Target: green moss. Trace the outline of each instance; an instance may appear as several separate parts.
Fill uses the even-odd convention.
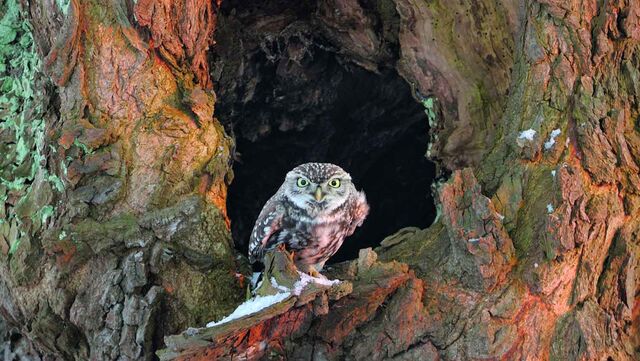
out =
[[[204,273],[194,269],[183,261],[165,270],[162,275],[162,283],[169,292],[169,296],[167,300],[168,312],[174,314],[168,318],[174,320],[176,329],[183,329],[187,327],[202,326],[210,321],[220,319],[232,312],[238,304],[244,301],[243,297],[244,293],[240,283],[233,273],[225,269],[217,269]]]
[[[385,262],[397,261],[405,263],[415,270],[420,277],[429,275],[432,269],[437,268],[442,266],[441,261],[449,251],[449,239],[446,229],[441,221],[436,221],[430,227],[402,237],[404,241],[390,246],[382,246],[375,249],[378,254],[378,260]],[[386,238],[391,239],[395,238],[395,234]]]
[[[547,258],[554,258],[553,247],[547,239],[541,236],[547,232],[544,230],[547,211],[547,204],[553,203],[554,187],[553,178],[550,174],[552,168],[543,166],[537,166],[526,170],[523,178],[527,180],[523,186],[523,204],[528,205],[518,210],[517,223],[513,236],[514,246],[516,250],[516,255],[520,258],[528,256],[534,250],[540,249],[544,251]]]
[[[586,350],[585,339],[579,324],[576,320],[576,311],[572,309],[572,311],[561,316],[556,322],[553,335],[551,341],[551,346],[549,352],[549,360],[552,361],[578,360],[582,359],[581,354]]]
[[[622,70],[624,75],[621,80],[626,88],[628,94],[635,94],[636,96],[640,96],[640,72],[637,67],[630,61],[628,60],[623,62]]]
[[[230,233],[220,210],[210,204],[203,204],[204,207],[199,217],[194,220],[195,222],[194,226],[182,231],[177,232],[172,238],[175,248],[185,255],[191,261],[191,265],[203,269],[210,269],[212,265],[218,268],[231,269],[236,268],[233,244]],[[200,255],[206,256],[203,259]]]
[[[94,253],[99,253],[105,250],[123,243],[129,239],[136,239],[140,237],[141,231],[134,215],[128,214],[123,214],[113,218],[106,222],[98,222],[92,219],[86,219],[72,227],[70,234],[74,243],[84,243],[90,246]]]

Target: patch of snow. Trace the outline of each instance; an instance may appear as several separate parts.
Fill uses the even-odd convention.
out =
[[[532,129],[527,129],[529,130],[522,131],[519,136],[518,139],[525,139],[531,141],[533,141],[534,137],[535,136],[537,132],[536,131]]]
[[[472,238],[468,240],[468,242],[473,243],[477,242],[481,239],[477,238]]]
[[[294,285],[293,295],[299,296],[307,285],[310,283],[315,283],[320,285],[329,286],[340,283],[342,281],[335,279],[337,280],[330,280],[325,278],[315,277],[309,275],[303,272],[298,271],[300,278]]]
[[[551,173],[552,177],[555,177],[556,175],[556,170],[552,170]]]
[[[140,262],[143,258],[143,254],[142,252],[138,252],[134,254],[134,260],[138,262]]]
[[[255,288],[258,282],[259,278],[261,274],[261,272],[254,272],[253,274],[252,272],[251,283],[251,287],[254,288]]]
[[[189,336],[193,336],[199,333],[199,329],[197,328],[189,327],[184,333]]]
[[[552,213],[554,210],[554,208],[552,204],[550,202],[548,205],[547,203],[547,207],[546,205],[548,213]]]
[[[284,292],[282,293],[278,293],[274,295],[262,296],[256,296],[243,303],[236,308],[233,313],[218,321],[209,322],[206,326],[208,328],[217,326],[245,316],[251,315],[280,302],[292,296],[290,292]]]
[[[167,233],[166,238],[168,239],[174,234],[175,234],[178,228],[178,226],[180,222],[180,220],[174,220],[167,228]]]
[[[549,140],[544,144],[545,149],[549,150],[550,149],[555,145],[555,138],[561,134],[561,133],[560,129],[555,129],[551,132]]]
[[[534,263],[534,268],[538,268],[539,267],[538,263]]]
[[[290,290],[290,289],[284,286],[278,284],[276,279],[273,277],[271,277],[270,280],[272,286],[277,289],[284,292],[289,292]]]

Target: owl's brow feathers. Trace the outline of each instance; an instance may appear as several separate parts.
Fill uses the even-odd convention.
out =
[[[306,163],[298,166],[291,170],[287,175],[300,176],[304,176],[314,183],[319,183],[327,180],[333,177],[337,176],[343,179],[351,180],[350,175],[337,165],[316,163]]]

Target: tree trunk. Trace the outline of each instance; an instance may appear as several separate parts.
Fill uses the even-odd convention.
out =
[[[225,192],[230,173],[230,150],[233,143],[213,116],[215,97],[209,77],[206,52],[212,41],[216,5],[208,2],[88,2],[75,0],[67,3],[46,1],[25,3],[21,14],[15,1],[6,2],[4,11],[17,13],[11,24],[24,41],[14,40],[10,45],[32,52],[30,28],[23,16],[29,16],[36,48],[42,59],[16,49],[13,55],[25,60],[10,69],[7,76],[16,82],[7,96],[17,107],[4,124],[1,143],[12,157],[3,162],[2,206],[3,223],[2,298],[4,314],[44,355],[56,359],[151,359],[164,334],[177,332],[192,324],[200,324],[231,312],[244,295],[243,275],[247,270],[246,261],[235,256],[225,212]]]
[[[203,0],[31,1],[6,0],[2,6],[0,32],[1,79],[0,162],[0,308],[6,321],[17,328],[43,359],[152,359],[159,349],[161,359],[336,359],[453,360],[470,359],[631,360],[640,358],[640,130],[638,100],[640,93],[640,6],[633,1],[495,1],[334,0],[317,2],[259,1],[207,2]],[[285,163],[333,157],[345,163],[374,188],[377,179],[421,178],[433,181],[435,206],[419,212],[422,223],[432,211],[435,222],[426,228],[405,228],[383,240],[375,251],[361,251],[359,259],[334,265],[328,274],[346,281],[340,286],[310,288],[251,316],[210,328],[196,329],[230,314],[244,299],[250,270],[243,254],[246,233],[261,197],[283,175],[270,169]],[[297,275],[278,252],[269,259],[265,278],[293,288]],[[399,228],[392,216],[406,219],[430,198],[410,194],[400,202],[418,202],[406,213],[381,195],[387,207],[375,221]],[[397,165],[384,151],[426,153],[436,170]],[[414,149],[405,136],[429,123],[428,149]],[[227,211],[227,186],[240,204]],[[258,292],[279,292],[266,284]],[[252,175],[245,188],[241,177]]]

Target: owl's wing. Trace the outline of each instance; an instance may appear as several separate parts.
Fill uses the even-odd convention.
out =
[[[351,221],[349,226],[348,235],[352,235],[356,228],[362,225],[369,212],[370,208],[366,200],[365,192],[361,191],[356,193],[355,199],[352,203],[352,208],[350,209]]]
[[[275,239],[270,239],[282,228],[282,221],[285,213],[284,208],[275,194],[264,206],[257,219],[251,234],[249,244],[249,261],[252,263],[262,259],[265,251],[271,246]]]

